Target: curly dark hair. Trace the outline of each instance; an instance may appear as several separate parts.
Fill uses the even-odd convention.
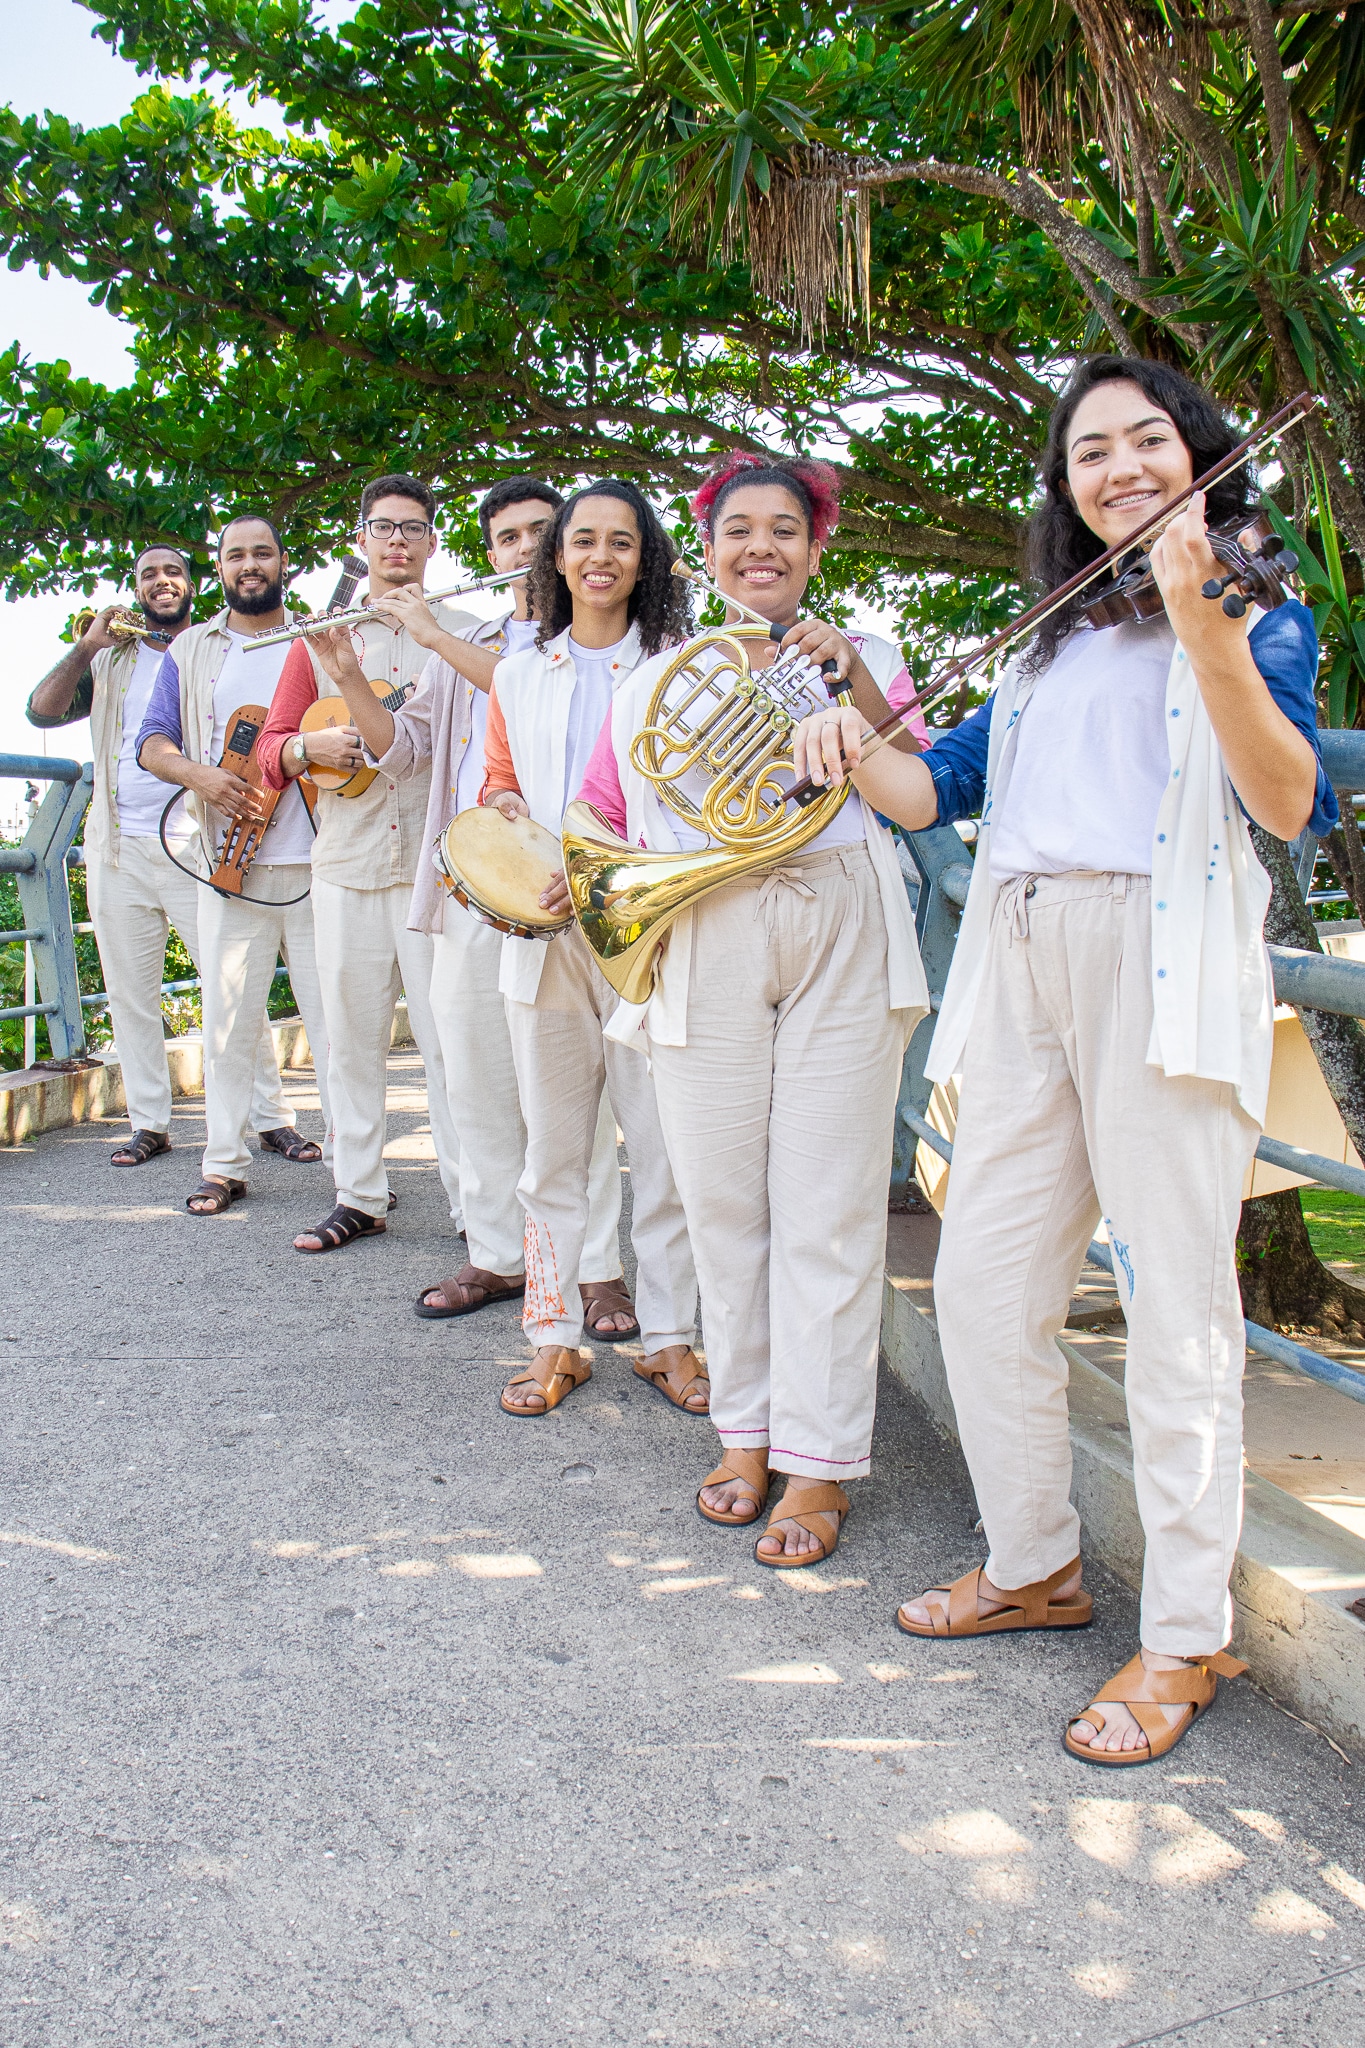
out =
[[[609,497],[626,503],[634,515],[641,542],[640,567],[629,598],[628,621],[638,628],[642,652],[646,657],[687,638],[693,629],[690,594],[685,584],[670,573],[677,551],[652,507],[633,483],[613,478],[595,482],[570,495],[543,532],[527,578],[528,604],[538,624],[537,645],[542,648],[572,623],[572,602],[566,580],[555,565],[565,531],[576,507],[589,497]]]
[[[1216,402],[1200,387],[1169,364],[1146,359],[1103,355],[1084,358],[1074,369],[1050,416],[1047,440],[1037,466],[1044,500],[1028,521],[1024,547],[1025,570],[1041,595],[1051,591],[1105,551],[1105,543],[1085,524],[1065,488],[1068,432],[1081,400],[1100,384],[1124,381],[1135,384],[1151,402],[1170,416],[1190,454],[1195,477],[1201,475],[1242,438],[1226,419]],[[1233,520],[1252,511],[1260,494],[1248,467],[1217,482],[1207,495],[1209,524]],[[1035,674],[1049,666],[1063,640],[1082,622],[1079,604],[1075,599],[1042,623],[1026,654],[1026,668]]]

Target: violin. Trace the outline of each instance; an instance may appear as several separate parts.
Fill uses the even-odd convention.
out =
[[[1250,603],[1268,611],[1284,603],[1288,594],[1285,584],[1298,568],[1298,557],[1288,549],[1264,512],[1249,519],[1243,517],[1207,531],[1210,548],[1227,573],[1207,580],[1200,588],[1205,599],[1222,601],[1222,611],[1231,618],[1244,617]],[[1147,552],[1137,555],[1121,575],[1094,593],[1079,600],[1079,608],[1087,624],[1096,629],[1153,619],[1164,614],[1164,602]]]

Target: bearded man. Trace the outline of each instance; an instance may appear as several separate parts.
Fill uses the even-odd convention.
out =
[[[151,630],[145,639],[118,634],[116,606],[106,606],[35,688],[26,707],[30,723],[46,731],[90,719],[95,782],[84,840],[88,903],[99,951],[131,1132],[110,1158],[114,1168],[135,1168],[170,1150],[171,1089],[162,1012],[166,943],[172,925],[202,975],[198,930],[200,886],[175,861],[192,864],[192,824],[180,811],[167,825],[168,854],[158,831],[169,791],[137,764],[135,744],[165,650],[189,627],[195,583],[190,557],[178,547],[158,543],[142,548],[132,565],[136,599]],[[250,1118],[262,1145],[281,1150],[293,1138],[270,1033],[262,1026]]]
[[[327,1035],[317,974],[309,884],[313,829],[306,804],[296,789],[280,802],[264,834],[241,897],[205,888],[200,913],[207,1138],[200,1186],[186,1198],[191,1214],[216,1217],[245,1194],[246,1140],[261,1013],[281,954],[307,1031],[328,1132],[331,1126],[327,1081]],[[268,706],[288,648],[285,644],[248,651],[250,636],[284,624],[283,585],[289,562],[272,520],[254,511],[237,513],[222,528],[216,559],[227,605],[214,618],[185,632],[163,658],[136,744],[137,759],[154,777],[190,790],[199,828],[200,852],[212,873],[227,819],[262,815],[260,792],[218,763],[243,706]],[[293,1159],[317,1160],[321,1151],[292,1127],[292,1122],[272,1148]]]

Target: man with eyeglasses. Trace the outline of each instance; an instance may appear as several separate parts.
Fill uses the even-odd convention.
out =
[[[383,1231],[392,1200],[384,1163],[386,1067],[397,995],[406,994],[409,1022],[426,1066],[430,1123],[437,1161],[457,1229],[463,1229],[459,1195],[459,1145],[450,1115],[442,1054],[429,999],[433,949],[431,937],[408,929],[408,911],[418,863],[428,857],[424,829],[430,771],[403,782],[381,770],[367,784],[319,791],[312,862],[312,896],[318,967],[330,1041],[328,1072],[333,1118],[336,1204],[328,1218],[293,1239],[299,1252],[321,1253]],[[345,771],[375,768],[338,693],[304,640],[298,640],[285,661],[257,751],[263,774],[277,788],[317,767]],[[408,586],[420,590],[437,545],[434,496],[425,482],[392,473],[368,483],[361,498],[356,547],[368,561],[370,604]],[[365,676],[379,696],[410,696],[429,655],[401,620],[381,612],[355,630]],[[338,697],[339,723],[326,731],[302,733],[303,714],[320,697]],[[459,635],[478,624],[473,615],[439,603],[431,608],[443,631]]]

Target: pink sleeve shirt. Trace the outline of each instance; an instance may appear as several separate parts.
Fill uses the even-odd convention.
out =
[[[604,817],[619,837],[625,837],[627,829],[627,809],[612,739],[612,715],[609,710],[589,760],[582,785],[578,793],[579,799],[593,805]]]

